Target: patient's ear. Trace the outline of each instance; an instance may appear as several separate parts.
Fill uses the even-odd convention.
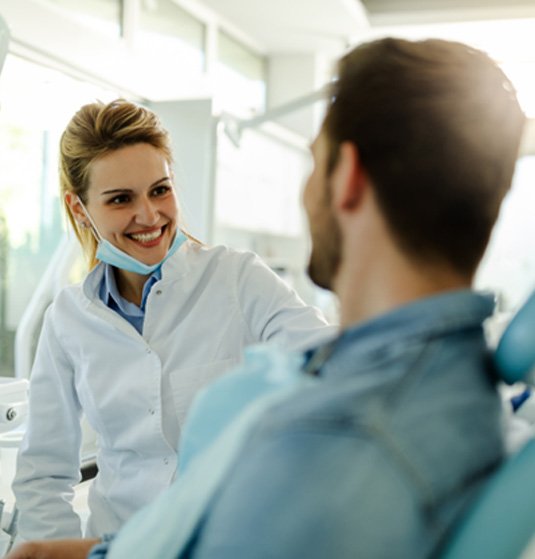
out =
[[[337,163],[332,173],[331,177],[333,196],[333,201],[336,207],[341,210],[349,211],[357,209],[361,203],[362,197],[368,186],[368,179],[360,160],[358,148],[356,145],[350,142],[344,142],[340,145]]]

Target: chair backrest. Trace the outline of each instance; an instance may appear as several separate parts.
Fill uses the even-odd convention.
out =
[[[486,559],[512,559],[520,557],[535,536],[535,440],[530,440],[522,449],[503,464],[485,485],[466,515],[461,521],[442,555],[442,559],[472,559],[482,557]],[[494,358],[498,373],[504,381],[510,384],[520,381],[529,381],[535,369],[535,291],[514,317],[504,332],[496,350]]]

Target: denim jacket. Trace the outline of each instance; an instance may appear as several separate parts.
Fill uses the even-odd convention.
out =
[[[125,528],[117,540],[130,540],[132,553],[124,555],[125,546],[120,556],[135,557],[141,541],[162,542],[157,555],[146,548],[143,557],[164,557],[205,559],[332,558],[421,558],[434,554],[478,485],[500,461],[503,453],[500,401],[491,374],[482,323],[493,311],[493,299],[468,291],[456,291],[421,300],[344,331],[334,342],[318,348],[305,367],[316,379],[268,403],[252,420],[236,420],[248,423],[233,451],[220,463],[214,449],[224,436],[202,453],[176,484],[178,491],[155,503],[144,517],[141,512],[134,530]],[[186,524],[185,536],[176,537]],[[217,385],[208,390],[217,394]],[[202,500],[194,497],[204,491]]]

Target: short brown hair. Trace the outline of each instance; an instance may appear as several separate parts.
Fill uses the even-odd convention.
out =
[[[388,38],[364,44],[354,49],[340,61],[338,79],[333,83],[332,99],[323,127],[330,145],[329,170],[335,166],[340,144],[347,140],[358,147],[360,159],[370,178],[380,207],[395,239],[407,255],[421,261],[440,261],[453,267],[456,271],[472,276],[485,250],[503,198],[510,187],[525,119],[517,100],[512,84],[494,62],[484,53],[462,44],[443,40],[410,41]]]

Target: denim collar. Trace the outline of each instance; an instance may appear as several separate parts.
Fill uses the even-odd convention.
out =
[[[336,339],[320,347],[309,356],[305,371],[326,378],[338,378],[353,374],[355,370],[363,371],[374,366],[378,359],[395,358],[396,353],[401,353],[411,344],[420,344],[424,341],[443,336],[449,332],[454,333],[482,328],[482,323],[493,313],[495,302],[494,295],[489,293],[478,293],[469,289],[448,292],[419,300],[397,308],[387,313],[344,329]]]

